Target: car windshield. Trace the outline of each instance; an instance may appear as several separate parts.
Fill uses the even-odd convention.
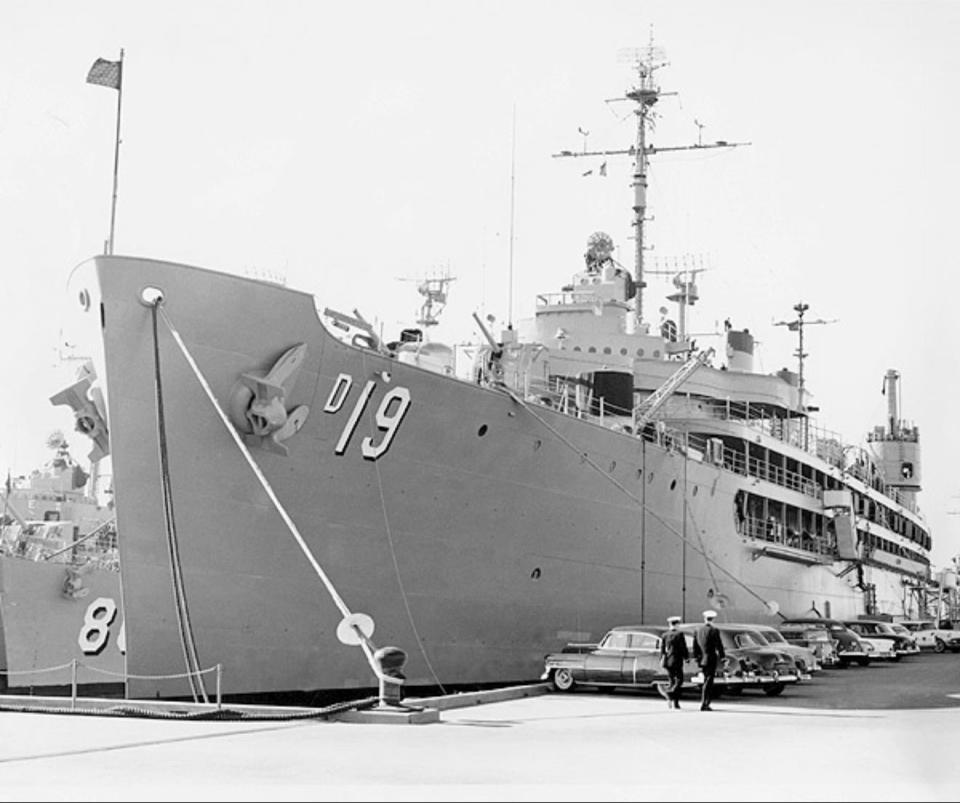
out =
[[[764,637],[769,643],[786,643],[786,640],[780,632],[775,630],[765,630],[763,631],[759,631],[760,635]]]
[[[626,632],[621,631],[608,633],[599,646],[606,649],[626,649],[628,642],[628,633]]]
[[[904,635],[910,635],[911,631],[906,627],[902,625],[898,624],[894,624],[890,626],[892,631],[899,634]]]
[[[749,648],[766,646],[760,635],[750,631],[744,631],[733,634],[733,641],[735,646],[739,648]]]

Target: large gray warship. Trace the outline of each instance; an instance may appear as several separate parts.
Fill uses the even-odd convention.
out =
[[[899,418],[896,370],[884,376],[889,416],[859,445],[848,444],[813,421],[802,369],[768,374],[755,371],[751,332],[727,326],[720,349],[699,350],[686,330],[684,315],[697,296],[696,273],[678,271],[673,283],[677,322],[653,323],[644,316],[644,228],[649,158],[662,150],[647,142],[651,111],[660,96],[653,61],[637,58],[637,78],[626,96],[636,108],[636,142],[622,152],[633,158],[634,266],[617,263],[611,238],[597,231],[552,292],[537,296],[534,318],[494,333],[475,315],[481,338],[465,371],[456,351],[412,329],[386,344],[361,315],[333,311],[306,292],[211,270],[132,256],[96,256],[74,271],[69,285],[84,317],[102,340],[96,383],[103,403],[74,400],[85,429],[108,438],[115,480],[130,695],[209,695],[215,666],[225,695],[243,695],[368,688],[378,683],[371,657],[376,645],[395,645],[407,653],[406,680],[410,686],[453,686],[535,680],[546,655],[570,641],[589,641],[621,622],[660,621],[674,612],[691,618],[709,605],[730,621],[773,622],[812,611],[831,617],[910,614],[915,589],[929,582],[931,537],[915,501],[922,479],[917,428]],[[805,304],[798,304],[790,328],[803,335]]]

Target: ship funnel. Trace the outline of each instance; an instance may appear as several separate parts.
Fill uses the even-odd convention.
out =
[[[726,350],[727,362],[729,370],[748,372],[753,372],[754,366],[754,338],[747,329],[741,330],[727,329],[726,334]]]

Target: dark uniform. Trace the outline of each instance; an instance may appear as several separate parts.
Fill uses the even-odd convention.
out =
[[[701,669],[704,677],[703,685],[701,691],[701,710],[712,710],[710,704],[714,696],[714,677],[720,661],[725,657],[725,653],[721,638],[720,632],[713,626],[711,621],[708,621],[697,629],[694,640],[694,657]]]
[[[670,629],[663,634],[661,642],[661,665],[667,670],[668,682],[666,693],[671,708],[680,708],[679,701],[682,689],[684,662],[690,657],[684,633],[676,629]]]

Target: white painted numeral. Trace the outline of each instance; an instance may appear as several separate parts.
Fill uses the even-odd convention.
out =
[[[361,442],[361,454],[365,459],[376,460],[388,450],[411,403],[410,390],[404,387],[394,387],[385,394],[374,417],[377,428],[384,433],[378,443],[374,442],[375,435],[365,436]],[[335,447],[335,454],[343,455],[347,449],[364,411],[376,388],[376,381],[372,379],[367,381],[352,409]],[[353,386],[355,380],[348,374],[340,373],[335,380],[324,407],[324,412],[337,413],[342,409]]]
[[[100,597],[89,604],[85,614],[82,628],[78,637],[78,644],[85,655],[99,655],[108,642],[110,631],[110,626],[116,617],[118,609],[116,603],[112,598]]]
[[[409,390],[404,387],[396,387],[385,395],[376,414],[376,422],[379,429],[384,430],[384,434],[379,444],[374,445],[372,436],[365,437],[361,443],[361,451],[364,458],[374,460],[387,451],[399,425],[403,418],[411,402]],[[396,401],[397,403],[390,413],[390,405]]]
[[[339,455],[343,454],[356,427],[360,417],[375,387],[375,382],[372,380],[368,380],[342,432],[339,440],[335,448],[335,453]]]

